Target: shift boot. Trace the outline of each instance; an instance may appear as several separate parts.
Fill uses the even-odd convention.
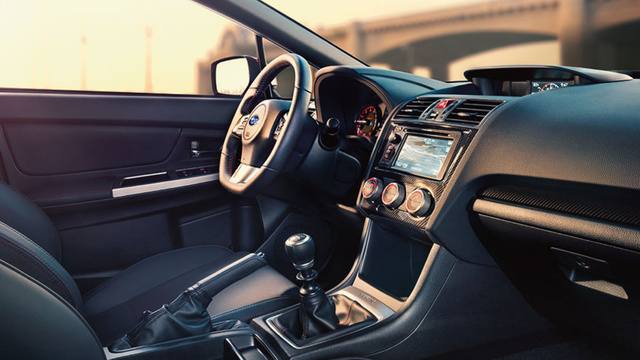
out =
[[[222,290],[236,281],[245,277],[267,263],[261,256],[250,254],[203,279],[187,290],[170,303],[153,312],[145,312],[141,320],[136,327],[116,342],[109,348],[113,351],[120,351],[139,346],[159,343],[170,340],[208,333],[212,331],[210,316],[206,310],[212,298]]]

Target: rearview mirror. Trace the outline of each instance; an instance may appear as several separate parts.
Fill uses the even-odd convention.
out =
[[[241,96],[247,88],[260,71],[260,67],[257,59],[249,56],[234,56],[217,60],[211,64],[211,75],[213,95]]]

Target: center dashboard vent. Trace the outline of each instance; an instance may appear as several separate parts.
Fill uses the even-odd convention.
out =
[[[445,121],[459,123],[475,125],[479,124],[486,115],[496,107],[505,101],[499,100],[491,100],[469,99],[465,100],[455,107],[447,117]]]
[[[432,105],[440,99],[436,98],[430,98],[418,97],[405,105],[395,116],[395,118],[408,119],[418,119],[423,112]]]

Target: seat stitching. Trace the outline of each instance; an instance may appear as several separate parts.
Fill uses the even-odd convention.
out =
[[[13,242],[21,248],[22,248],[34,256],[55,274],[65,287],[68,293],[72,300],[72,304],[76,307],[81,303],[81,299],[77,302],[74,296],[74,293],[64,279],[49,263],[44,261],[34,253],[30,250],[24,246],[18,241],[9,237],[7,235],[0,233],[4,238],[8,240]],[[44,257],[49,257],[49,260],[53,263],[58,263],[58,261],[47,251],[38,244],[24,235],[24,234],[5,223],[0,220],[0,226],[4,227],[9,230],[15,233],[37,249],[42,251]]]
[[[23,249],[18,249],[4,242],[0,242],[2,244],[16,252],[21,255],[26,259],[33,263],[35,265],[51,279],[62,292],[62,294],[66,300],[73,304],[74,302],[69,297],[66,290],[62,287],[60,283],[53,277],[51,273],[47,272],[40,264],[33,259],[28,256],[24,253],[19,250]],[[4,234],[0,234],[1,237],[7,239],[7,238]],[[12,240],[11,238],[7,240]]]
[[[70,286],[66,282],[64,279],[52,266],[30,250],[21,244],[16,240],[12,238],[7,235],[0,233],[1,237],[8,240],[12,242],[20,248],[36,258],[43,264],[53,273],[57,276],[58,280],[64,285],[66,289],[63,289],[63,292],[67,292],[71,299],[71,303],[75,306],[79,305],[73,297],[73,293]],[[33,245],[38,249],[42,251],[45,255],[49,256],[52,260],[57,262],[51,255],[34,242],[23,235],[22,235],[24,239]],[[0,222],[9,229],[21,235],[21,233],[16,230],[5,224]]]

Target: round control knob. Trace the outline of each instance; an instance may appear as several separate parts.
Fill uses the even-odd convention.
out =
[[[417,189],[412,192],[408,195],[405,205],[407,210],[411,215],[419,217],[427,215],[431,209],[433,200],[429,192],[423,189]]]
[[[382,180],[374,177],[369,179],[365,183],[363,187],[362,194],[363,198],[369,201],[376,201],[381,196],[383,189],[383,185]]]
[[[393,182],[386,186],[381,196],[383,204],[387,206],[392,208],[396,208],[401,205],[404,200],[405,196],[405,190],[403,185]]]
[[[389,137],[388,136],[388,141],[393,144],[399,144],[402,139],[403,138],[399,135],[395,133],[391,133]]]

